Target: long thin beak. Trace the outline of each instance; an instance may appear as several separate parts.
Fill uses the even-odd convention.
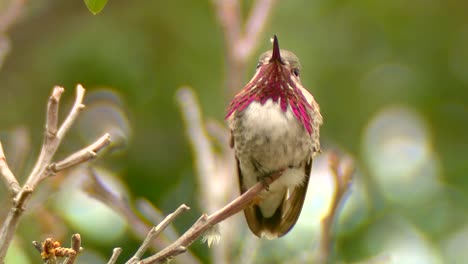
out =
[[[282,63],[280,64],[284,64],[281,58],[279,45],[278,40],[276,36],[277,35],[274,35],[273,40],[273,49],[272,56],[269,61],[271,63],[276,61]]]

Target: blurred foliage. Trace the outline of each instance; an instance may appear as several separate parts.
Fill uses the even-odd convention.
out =
[[[346,261],[362,260],[385,252],[386,246],[378,238],[400,229],[411,238],[422,240],[442,259],[449,261],[467,255],[457,241],[467,241],[468,161],[468,2],[452,0],[380,1],[358,0],[347,1],[313,0],[279,1],[264,34],[258,54],[269,48],[268,36],[278,34],[283,48],[293,50],[301,60],[303,68],[302,82],[312,92],[319,103],[325,121],[322,131],[323,148],[338,148],[352,154],[357,162],[367,196],[363,202],[368,208],[364,217],[352,226],[354,217],[340,219],[336,250],[337,258]],[[104,11],[97,16],[92,16],[81,1],[28,1],[22,17],[8,32],[12,46],[0,70],[0,132],[24,125],[31,133],[34,154],[41,142],[46,99],[54,85],[61,85],[67,88],[63,101],[71,101],[75,84],[80,83],[89,91],[105,89],[119,96],[130,130],[125,150],[111,152],[103,160],[127,185],[132,196],[146,197],[164,212],[170,212],[183,202],[195,209],[176,221],[178,228],[186,228],[198,215],[195,197],[197,191],[191,154],[180,114],[174,100],[176,90],[182,85],[190,85],[197,92],[205,115],[222,121],[227,100],[223,89],[224,72],[223,37],[211,1],[110,1]],[[365,140],[375,124],[379,125],[382,110],[394,107],[405,110],[396,112],[411,115],[425,136],[424,151],[437,186],[436,190],[415,202],[394,201],[387,194],[387,182],[377,177],[369,156],[384,157],[367,146],[376,142]],[[61,148],[62,153],[79,147],[93,139],[74,132]],[[112,244],[125,248],[122,259],[135,251],[139,241],[126,238]],[[425,169],[421,178],[404,178],[398,183],[410,191],[419,189],[419,179],[424,179]],[[112,246],[89,242],[85,247],[101,250],[104,256],[110,255]],[[398,165],[399,159],[384,159],[386,170]],[[38,236],[31,238],[23,228],[19,233],[31,240],[40,240]],[[256,58],[252,58],[248,72],[254,72]],[[207,250],[197,245],[198,253],[206,256]],[[378,130],[384,137],[387,130],[384,123],[384,129]],[[399,124],[398,117],[390,123]],[[13,151],[5,146],[6,154]]]

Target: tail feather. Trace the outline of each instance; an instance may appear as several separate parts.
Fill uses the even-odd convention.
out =
[[[253,204],[245,208],[244,211],[247,223],[251,231],[258,237],[264,237],[268,239],[272,239],[280,237],[284,235],[290,231],[297,221],[299,217],[304,202],[310,176],[312,162],[312,159],[306,164],[305,169],[306,178],[304,184],[295,187],[294,190],[290,190],[289,198],[286,191],[284,194],[281,203],[271,217],[264,217],[261,209],[258,204]],[[242,176],[238,163],[238,173],[241,193],[243,193],[247,190],[243,187],[242,180]]]

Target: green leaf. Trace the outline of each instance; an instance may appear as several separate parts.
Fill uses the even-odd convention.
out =
[[[107,2],[107,0],[84,0],[85,3],[90,12],[94,14],[95,15],[99,13],[105,6]]]

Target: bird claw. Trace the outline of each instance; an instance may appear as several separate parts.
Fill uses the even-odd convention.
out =
[[[258,176],[257,178],[257,182],[261,182],[263,186],[263,188],[267,191],[269,191],[269,184],[267,179],[270,177],[267,175],[263,176]]]
[[[269,191],[270,183],[272,179],[272,176],[276,174],[276,173],[280,173],[282,174],[284,170],[280,170],[275,172],[266,174],[267,175],[257,177],[257,182],[261,182],[263,186],[266,191]]]

